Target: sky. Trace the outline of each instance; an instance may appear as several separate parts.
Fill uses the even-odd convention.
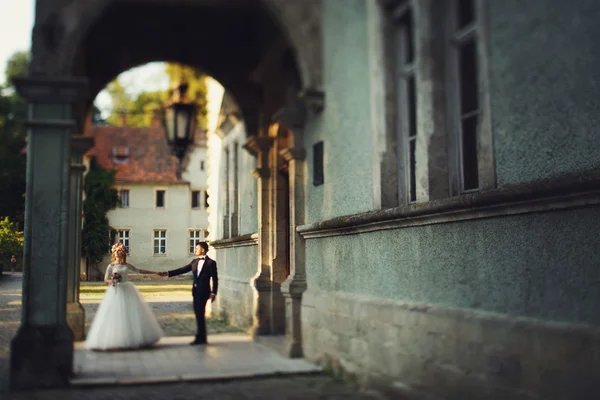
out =
[[[15,51],[29,50],[31,46],[31,33],[34,21],[35,0],[0,0],[0,83],[4,83],[6,62]],[[135,95],[141,91],[163,90],[169,87],[168,77],[164,72],[164,63],[152,63],[123,72],[118,78],[130,95]],[[97,107],[101,109],[106,117],[112,106],[110,99],[107,93],[103,91],[97,97],[95,101]]]

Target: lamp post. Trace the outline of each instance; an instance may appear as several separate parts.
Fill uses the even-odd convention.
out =
[[[171,99],[165,108],[164,117],[165,132],[167,141],[173,152],[179,161],[177,171],[178,179],[180,178],[183,158],[185,157],[188,146],[193,143],[197,120],[197,108],[196,103],[187,99],[187,93],[189,86],[187,82],[183,81],[174,90]]]

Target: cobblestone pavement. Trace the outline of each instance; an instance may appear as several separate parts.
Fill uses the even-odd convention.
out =
[[[83,399],[98,400],[144,399],[179,400],[211,398],[216,400],[225,399],[324,399],[340,399],[351,400],[380,398],[374,394],[360,393],[338,381],[326,376],[303,376],[239,380],[224,382],[175,383],[170,384],[131,386],[110,386],[10,393],[8,387],[10,341],[15,334],[20,324],[21,274],[5,275],[0,278],[0,399],[23,400]],[[189,335],[192,328],[189,321],[189,303],[183,300],[174,302],[165,297],[163,301],[151,302],[152,308],[156,313],[167,335]],[[84,303],[89,324],[98,304],[88,304]],[[211,331],[227,330],[220,325]]]

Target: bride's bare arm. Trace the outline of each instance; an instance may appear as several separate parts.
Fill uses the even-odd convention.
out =
[[[131,264],[127,263],[128,267],[132,269],[134,271],[141,274],[149,274],[158,275],[159,273],[155,271],[145,270],[136,268],[136,267]]]

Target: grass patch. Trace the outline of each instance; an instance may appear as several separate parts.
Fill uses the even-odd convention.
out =
[[[135,284],[136,288],[141,292],[142,296],[146,297],[155,296],[191,296],[191,287],[189,283],[166,283],[160,282],[158,283],[151,283]],[[80,297],[93,297],[102,296],[108,287],[102,282],[85,282],[80,285]]]

